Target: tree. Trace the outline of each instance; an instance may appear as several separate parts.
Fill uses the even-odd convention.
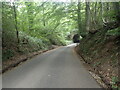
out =
[[[44,13],[45,15],[44,8],[45,10],[44,6],[45,2],[44,1],[42,5],[43,11],[43,25],[46,26],[46,23]]]
[[[82,26],[81,25],[82,22],[81,22],[81,2],[78,1],[77,7],[78,7],[77,16],[78,16],[78,30],[79,30],[79,32],[82,35],[82,32],[81,31],[82,31]],[[81,32],[81,33],[80,32]]]
[[[91,17],[90,12],[90,2],[86,2],[86,9],[85,7],[86,13],[85,11],[86,15],[85,18],[86,16],[86,31],[89,31],[90,29],[90,15]]]
[[[28,20],[29,24],[29,32],[33,30],[33,19],[34,15],[33,17],[34,13],[34,8],[33,10],[34,6],[33,8],[33,2],[25,2],[26,7],[27,11]]]
[[[18,44],[19,44],[20,40],[19,39],[19,32],[17,26],[17,16],[15,3],[14,1],[13,4],[14,14],[15,26],[16,32]]]

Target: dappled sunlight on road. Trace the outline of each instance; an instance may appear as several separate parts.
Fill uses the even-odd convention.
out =
[[[77,46],[77,43],[73,43],[66,46],[67,47],[73,47]]]

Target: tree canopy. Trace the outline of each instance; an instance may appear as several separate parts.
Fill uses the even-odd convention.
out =
[[[40,49],[47,48],[51,45],[64,45],[68,44],[69,41],[72,40],[74,34],[78,34],[84,38],[85,37],[90,33],[93,34],[99,31],[101,31],[101,28],[105,27],[109,27],[110,29],[108,32],[106,29],[106,33],[109,34],[116,35],[120,35],[119,23],[117,22],[120,22],[119,12],[120,12],[119,6],[119,2],[114,3],[112,2],[52,2],[48,1],[40,2],[32,2],[16,1],[18,2],[12,1],[14,2],[2,2],[2,18],[3,38],[3,47],[9,47],[12,43],[12,41],[17,43],[16,45],[18,50],[23,47],[25,43],[30,44],[30,47],[34,48],[36,50]]]

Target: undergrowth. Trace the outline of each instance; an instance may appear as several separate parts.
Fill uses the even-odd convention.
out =
[[[35,37],[33,37],[29,35],[24,32],[20,31],[19,34],[20,43],[18,45],[17,41],[16,34],[14,30],[12,32],[12,30],[10,31],[3,31],[2,40],[3,38],[3,44],[2,42],[3,46],[2,59],[4,61],[9,59],[17,54],[25,54],[33,52],[40,50],[46,50],[50,48],[51,46],[55,44],[56,45],[65,45],[65,41],[60,39],[59,37],[56,37],[54,40],[52,36],[50,37],[49,38],[40,36],[39,38]]]

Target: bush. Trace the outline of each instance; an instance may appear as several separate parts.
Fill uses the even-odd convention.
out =
[[[2,55],[2,59],[3,61],[8,59],[13,56],[14,56],[14,52],[10,49],[6,50],[5,50],[1,53],[4,53]]]

